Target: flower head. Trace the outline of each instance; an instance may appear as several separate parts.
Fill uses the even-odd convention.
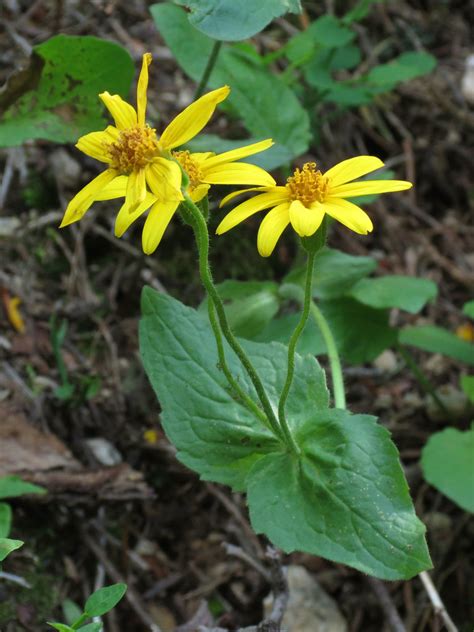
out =
[[[188,192],[193,202],[198,202],[205,197],[211,185],[233,185],[244,184],[249,185],[272,186],[276,184],[272,176],[263,169],[255,165],[236,161],[267,149],[273,145],[271,138],[266,140],[225,152],[217,155],[211,152],[205,153],[192,153],[188,151],[179,151],[173,152],[174,158],[179,162],[189,178]]]
[[[144,229],[144,241],[152,243],[160,232],[161,226],[156,227],[155,222],[158,209],[170,219],[183,197],[181,190],[182,171],[171,155],[172,150],[187,142],[202,130],[209,120],[218,104],[228,96],[229,88],[225,86],[205,94],[180,113],[166,128],[160,137],[146,122],[148,68],[152,59],[151,54],[145,53],[137,87],[137,109],[130,105],[119,96],[105,92],[99,95],[116,123],[102,131],[90,133],[80,138],[76,146],[84,153],[106,164],[107,168],[82,189],[70,202],[65,212],[61,228],[81,219],[94,201],[125,197],[125,201],[121,211],[129,213],[136,219],[149,205],[143,210],[144,203],[154,201]]]
[[[272,253],[277,241],[289,223],[300,237],[312,236],[320,226],[326,213],[358,234],[366,234],[372,231],[373,226],[369,217],[360,207],[346,199],[365,195],[399,191],[411,188],[412,184],[406,181],[392,180],[353,181],[383,166],[383,162],[374,156],[360,156],[340,162],[324,173],[316,169],[316,163],[305,163],[302,169],[297,168],[284,186],[267,186],[238,191],[227,196],[221,201],[222,206],[237,196],[248,191],[259,191],[257,195],[238,205],[222,220],[217,229],[217,234],[223,234],[252,215],[262,210],[273,209],[264,217],[258,232],[257,244],[260,255],[266,257]]]

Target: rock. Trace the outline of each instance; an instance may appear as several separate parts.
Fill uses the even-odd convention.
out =
[[[111,466],[119,464],[123,461],[122,457],[118,450],[110,442],[103,438],[91,438],[84,440],[87,446],[97,461],[102,465]]]
[[[469,409],[469,403],[466,394],[461,391],[451,384],[446,384],[436,389],[437,396],[444,406],[447,412],[443,411],[431,395],[426,395],[426,404],[427,414],[430,420],[435,421],[446,421],[448,415],[454,419],[458,419],[463,417]]]
[[[461,90],[464,97],[469,104],[474,104],[474,54],[470,54],[466,59],[465,64],[465,71],[461,83]]]
[[[373,362],[376,367],[381,371],[385,373],[391,373],[395,372],[398,366],[397,358],[395,353],[391,350],[387,349],[380,354]]]
[[[335,602],[321,587],[314,577],[303,566],[291,565],[287,569],[287,576],[289,588],[289,601],[282,624],[282,629],[291,632],[347,632],[347,625]],[[270,594],[265,601],[265,612],[267,616],[271,613],[273,598]]]
[[[56,178],[59,184],[67,188],[72,188],[76,187],[81,175],[82,169],[80,163],[74,158],[63,148],[59,148],[50,154],[50,163]]]

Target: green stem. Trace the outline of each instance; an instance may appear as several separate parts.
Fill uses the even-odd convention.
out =
[[[345,409],[346,405],[345,391],[344,386],[342,369],[339,355],[336,344],[328,323],[318,306],[312,301],[310,308],[313,317],[322,335],[326,345],[332,378],[334,402],[336,408]]]
[[[288,441],[295,442],[291,435],[285,413],[285,407],[292,383],[294,374],[294,367],[296,346],[300,336],[303,331],[308,319],[312,297],[312,284],[314,263],[316,254],[315,252],[309,252],[308,255],[304,297],[302,314],[300,320],[291,337],[288,348],[288,363],[286,380],[279,401],[278,410],[279,422]]]
[[[208,312],[211,325],[216,341],[219,361],[219,365],[231,387],[234,390],[236,398],[238,399],[253,413],[264,423],[266,422],[266,415],[258,406],[242,389],[232,374],[227,364],[221,332],[216,316],[214,303],[209,298],[208,303]]]
[[[189,197],[185,194],[183,205],[189,214],[189,221],[195,233],[199,254],[199,268],[201,280],[207,292],[215,307],[222,332],[230,346],[238,357],[253,384],[264,411],[268,426],[275,435],[286,443],[285,437],[279,425],[263,385],[253,365],[242,347],[233,334],[229,326],[222,301],[214,284],[209,264],[209,237],[207,225],[199,209]],[[288,445],[293,449],[293,444]]]
[[[222,41],[215,41],[210,55],[202,76],[195,93],[194,99],[196,100],[198,98],[202,95],[207,85],[209,79],[218,57],[220,49],[222,45]]]
[[[418,365],[411,353],[403,346],[401,344],[397,344],[397,349],[401,355],[406,364],[410,369],[422,387],[424,391],[430,395],[436,403],[441,411],[450,418],[451,414],[436,392],[435,388],[428,378],[424,374],[422,370]]]

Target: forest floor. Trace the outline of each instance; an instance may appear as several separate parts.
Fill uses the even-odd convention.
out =
[[[196,624],[184,626],[200,608],[206,624],[206,602],[218,625],[231,629],[258,623],[263,617],[263,600],[270,590],[268,577],[241,557],[229,553],[229,543],[266,566],[265,541],[250,530],[244,496],[202,481],[178,462],[159,425],[159,407],[139,361],[137,332],[140,290],[147,283],[194,306],[202,299],[192,235],[178,222],[173,222],[154,257],[141,254],[138,230],[119,241],[112,237],[113,206],[104,205],[67,231],[56,230],[68,200],[95,172],[95,165],[73,147],[36,142],[0,153],[4,177],[0,192],[0,288],[3,303],[18,295],[27,330],[18,332],[0,312],[0,473],[24,473],[50,490],[48,496],[14,500],[14,536],[27,544],[9,560],[8,570],[29,582],[29,590],[8,582],[0,583],[0,629],[4,632],[47,630],[44,621],[60,618],[60,605],[66,597],[81,603],[96,586],[123,580],[129,584],[129,596],[104,620],[110,632],[148,631],[152,620],[164,631],[197,629]],[[415,0],[377,4],[360,30],[370,29],[384,39],[402,30],[416,48],[420,32],[426,47],[440,62],[430,76],[404,84],[377,108],[348,111],[341,120],[322,124],[319,141],[307,157],[328,166],[349,156],[367,153],[391,158],[400,175],[417,183],[411,194],[390,202],[378,201],[369,209],[378,230],[362,240],[337,226],[329,239],[331,246],[352,254],[374,256],[386,272],[431,278],[439,285],[439,298],[422,317],[453,331],[466,322],[459,308],[472,297],[474,282],[474,227],[472,221],[472,157],[467,140],[474,130],[474,113],[459,91],[469,48],[469,3]],[[406,368],[392,355],[364,367],[347,367],[346,382],[350,410],[376,413],[391,432],[405,466],[418,516],[425,522],[434,566],[433,579],[459,630],[470,632],[474,619],[473,524],[468,515],[422,480],[419,464],[420,451],[431,434],[449,424],[432,413],[420,385]],[[81,3],[9,0],[0,23],[0,84],[27,59],[30,47],[59,32],[106,37],[127,47],[138,64],[143,52],[152,51],[150,100],[167,121],[191,100],[194,86],[181,72],[156,31],[145,1],[103,0]],[[335,601],[351,632],[379,632],[390,628],[374,586],[359,572],[302,553],[284,557],[284,564],[304,565]],[[212,256],[217,279],[280,279],[296,257],[296,239],[284,238],[269,261],[259,258],[255,248],[256,224],[242,225],[238,242],[234,237],[215,243]],[[391,605],[398,610],[407,631],[432,632],[443,629],[418,578],[384,585]],[[456,392],[462,367],[444,357],[420,353],[415,355],[429,379],[440,389]],[[61,353],[76,394],[65,403],[54,394],[61,379],[50,336],[64,318],[69,325]],[[282,19],[265,30],[265,41],[255,37],[258,46],[287,37]],[[213,124],[230,137],[233,123],[219,114]],[[2,450],[2,440],[17,434],[19,451]],[[460,418],[457,427],[467,429],[469,420]]]

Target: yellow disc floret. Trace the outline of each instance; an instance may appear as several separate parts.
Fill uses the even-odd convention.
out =
[[[155,129],[146,126],[137,126],[122,130],[117,141],[108,145],[107,150],[110,157],[110,166],[123,174],[130,174],[132,171],[144,168],[155,157],[159,155],[159,146]]]
[[[182,151],[178,151],[172,152],[173,157],[178,161],[188,176],[189,180],[189,187],[190,191],[198,187],[203,182],[203,175],[199,163],[192,157],[190,152],[186,150]]]
[[[328,186],[328,178],[324,177],[320,171],[316,169],[316,162],[309,162],[304,164],[302,169],[296,168],[293,175],[287,179],[286,188],[288,191],[290,201],[299,200],[304,206],[308,207],[315,202],[323,202],[327,194]]]

